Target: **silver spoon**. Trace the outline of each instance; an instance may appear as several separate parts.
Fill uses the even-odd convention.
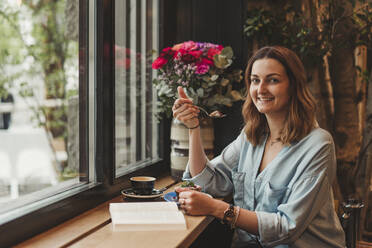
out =
[[[212,112],[213,113],[208,113],[208,111],[207,111],[203,108],[197,105],[193,105],[197,107],[202,111],[198,114],[201,116],[201,115],[205,117],[208,117],[213,119],[217,119],[222,118],[226,116],[226,114],[224,114],[217,110]],[[179,108],[181,105],[183,104],[179,105]]]
[[[224,114],[217,110],[212,112],[213,113],[208,113],[205,109],[199,106],[195,105],[196,106],[201,110],[203,110],[199,113],[203,113],[206,116],[210,118],[212,118],[217,119],[222,118],[226,116],[226,114]]]

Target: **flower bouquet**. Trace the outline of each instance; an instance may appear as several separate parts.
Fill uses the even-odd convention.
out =
[[[209,112],[217,110],[223,106],[232,106],[233,101],[244,100],[242,90],[237,90],[233,87],[233,83],[242,82],[242,70],[230,70],[229,68],[233,61],[233,51],[231,47],[225,47],[216,44],[187,41],[162,50],[159,56],[152,64],[152,68],[158,70],[158,75],[153,81],[158,94],[158,109],[160,113],[164,112],[169,117],[171,116],[173,103],[177,96],[177,87],[180,86],[184,87],[186,94],[192,99],[194,104],[204,109]]]

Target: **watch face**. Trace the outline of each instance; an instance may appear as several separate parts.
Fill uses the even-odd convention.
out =
[[[228,209],[224,211],[224,216],[222,222],[222,223],[227,224],[228,224],[232,221],[235,216],[234,207],[233,205],[230,205]]]
[[[226,217],[233,217],[234,215],[234,210],[230,210],[226,212]]]

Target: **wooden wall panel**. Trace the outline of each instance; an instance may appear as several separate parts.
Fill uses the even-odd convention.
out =
[[[163,10],[162,35],[160,45],[161,48],[189,40],[204,42],[211,42],[233,47],[235,58],[233,67],[242,69],[244,71],[247,61],[249,49],[249,42],[244,38],[243,31],[243,27],[247,3],[243,0],[235,0],[231,1],[221,0],[163,0],[164,7]],[[215,121],[215,155],[219,154],[225,146],[231,142],[239,133],[243,125],[243,121],[241,115],[241,103],[236,103],[233,108],[227,110],[227,117],[221,120]],[[223,128],[227,126],[232,127],[228,129]]]

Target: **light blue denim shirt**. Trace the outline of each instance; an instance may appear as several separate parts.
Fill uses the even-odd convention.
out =
[[[203,191],[217,197],[224,197],[233,193],[235,205],[256,212],[258,219],[259,236],[256,237],[241,229],[236,229],[236,239],[233,244],[238,247],[243,247],[258,240],[263,247],[292,247],[307,248],[345,247],[345,237],[344,233],[334,209],[334,200],[332,190],[332,185],[336,175],[336,161],[334,144],[331,135],[326,131],[320,128],[316,128],[308,135],[300,141],[284,147],[279,153],[266,167],[262,172],[258,173],[267,137],[266,135],[258,146],[254,146],[247,140],[244,131],[239,135],[236,140],[226,147],[220,155],[207,163],[206,167],[202,172],[190,180],[202,186]],[[184,174],[184,178],[191,179],[188,166]]]

